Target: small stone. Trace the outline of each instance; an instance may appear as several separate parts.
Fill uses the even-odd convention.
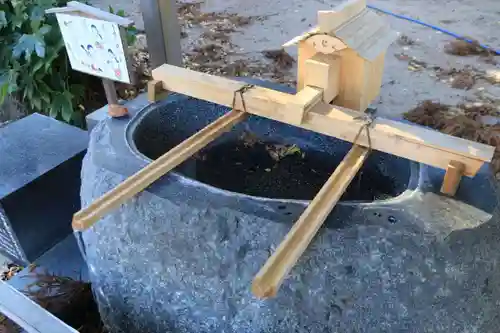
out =
[[[486,73],[485,79],[489,82],[493,84],[497,84],[500,83],[500,70],[488,70]]]

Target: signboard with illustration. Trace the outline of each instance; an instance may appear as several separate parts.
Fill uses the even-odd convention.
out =
[[[74,15],[69,13],[57,13],[56,15],[65,44],[71,67],[75,70],[116,81],[130,83],[130,79],[127,65],[126,44],[124,45],[123,33],[120,27],[117,23],[81,16]]]

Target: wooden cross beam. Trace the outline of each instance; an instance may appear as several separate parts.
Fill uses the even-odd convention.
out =
[[[447,135],[422,127],[378,117],[373,122],[370,129],[371,148],[377,150],[446,170],[451,160],[464,164],[463,174],[470,177],[475,175],[483,164],[491,161],[495,148],[487,145]],[[256,115],[282,122],[295,125],[299,127],[351,142],[358,136],[356,144],[365,147],[369,147],[369,141],[365,131],[359,131],[366,124],[358,112],[324,103],[320,100],[315,103],[304,116],[303,122],[298,124],[294,121],[297,117],[296,110],[290,108],[290,104],[297,103],[296,95],[279,92],[274,90],[256,86],[246,92],[244,96],[247,112]],[[163,90],[181,93],[196,98],[231,107],[233,99],[234,92],[244,86],[242,82],[198,72],[170,65],[163,65],[153,70],[153,79],[163,82]],[[237,98],[235,108],[242,111],[243,107],[241,99]]]
[[[233,126],[247,118],[245,113],[233,110],[233,111],[221,117],[175,147],[151,163],[146,167],[130,177],[113,189],[99,198],[87,207],[81,210],[74,215],[72,225],[73,229],[77,231],[82,231],[89,228],[105,215],[125,202],[167,173],[182,163],[218,137],[230,130]]]
[[[252,287],[252,292],[257,296],[262,298],[276,296],[279,287],[288,273],[298,260],[347,188],[350,183],[362,166],[370,151],[366,148],[355,144],[346,156],[297,221],[275,252],[261,269],[254,279]]]

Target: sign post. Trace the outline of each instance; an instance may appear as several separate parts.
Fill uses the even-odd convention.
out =
[[[67,7],[53,8],[46,11],[48,13],[55,13],[58,21],[72,69],[91,75],[103,78],[103,84],[109,108],[108,114],[113,117],[119,117],[127,115],[127,109],[119,104],[114,81],[132,84],[130,58],[128,54],[128,46],[125,38],[126,34],[125,28],[133,24],[133,21],[75,1],[69,1]]]

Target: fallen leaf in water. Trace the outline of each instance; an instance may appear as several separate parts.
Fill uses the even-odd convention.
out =
[[[271,158],[277,162],[284,158],[285,157],[290,155],[297,154],[301,155],[302,157],[305,156],[297,145],[288,145],[275,144],[271,145],[267,145],[266,148]]]
[[[261,142],[261,140],[254,134],[248,131],[244,131],[240,136],[240,140],[242,140],[245,147],[252,147],[256,144]]]

